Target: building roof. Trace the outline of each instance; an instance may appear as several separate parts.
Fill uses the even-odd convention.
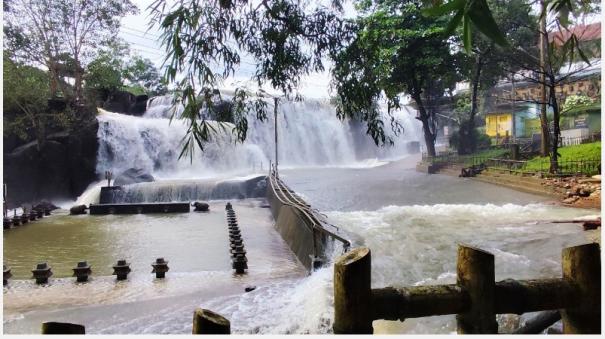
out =
[[[558,31],[552,33],[554,34],[549,35],[549,41],[552,42],[554,41],[556,45],[560,46],[564,44],[571,36],[573,34],[577,37],[579,41],[586,41],[597,40],[601,38],[601,22],[591,24],[587,25],[579,25],[567,28],[562,28]]]

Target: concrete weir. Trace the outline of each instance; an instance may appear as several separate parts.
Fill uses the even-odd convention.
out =
[[[90,214],[93,215],[118,214],[127,214],[150,213],[181,213],[190,211],[190,205],[188,201],[184,203],[143,203],[121,204],[90,204]]]
[[[325,256],[333,240],[342,242],[345,251],[349,248],[350,242],[336,231],[331,231],[326,228],[327,225],[321,220],[306,202],[296,195],[273,173],[268,177],[267,198],[271,207],[272,214],[276,222],[276,227],[278,231],[302,264],[310,271],[322,265],[326,260]]]

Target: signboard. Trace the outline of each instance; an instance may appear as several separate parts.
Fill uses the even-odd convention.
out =
[[[587,117],[585,116],[579,116],[574,118],[574,127],[577,128],[588,128],[588,124]]]

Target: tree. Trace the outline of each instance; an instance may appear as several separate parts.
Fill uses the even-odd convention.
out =
[[[78,102],[82,100],[82,83],[84,70],[88,62],[93,59],[99,49],[107,45],[116,37],[120,24],[121,18],[128,14],[136,12],[136,7],[128,0],[110,0],[104,1],[82,0],[71,1],[65,0],[12,0],[9,5],[5,17],[6,22],[5,26],[6,48],[10,49],[20,60],[37,65],[46,67],[50,73],[50,95],[55,97],[60,86],[64,96],[73,96],[73,101]],[[74,83],[73,95],[65,86],[61,86],[61,78],[67,69],[73,77]],[[68,67],[61,59],[70,59],[71,63]]]
[[[552,140],[548,145],[550,160],[550,173],[558,173],[558,143],[560,135],[561,103],[562,98],[558,95],[557,88],[560,87],[572,77],[588,68],[591,64],[587,57],[579,46],[579,39],[570,29],[562,25],[560,17],[544,17],[549,20],[538,32],[546,43],[540,57],[527,53],[522,53],[516,61],[528,74],[522,74],[525,80],[536,84],[542,87],[545,93],[541,98],[528,100],[545,107],[549,105],[552,110]],[[572,23],[587,13],[580,12],[574,14]],[[553,35],[568,36],[569,38],[562,40],[553,39]],[[578,54],[583,61],[572,65],[570,61],[574,61]],[[544,26],[551,28],[544,30]]]
[[[510,55],[514,50],[500,47],[496,42],[478,31],[479,34],[471,34],[472,50],[467,55],[462,65],[467,65],[464,70],[465,78],[470,82],[470,105],[467,116],[462,119],[459,134],[458,153],[463,154],[469,154],[475,152],[476,146],[475,117],[478,111],[480,92],[488,90],[500,79],[506,76],[509,72],[518,70],[518,66],[511,63]],[[520,46],[527,50],[532,49],[536,45],[535,40],[536,19],[531,13],[531,5],[525,0],[512,0],[505,3],[495,0],[488,0],[489,7],[499,28],[508,39],[510,46]]]
[[[201,150],[216,131],[200,114],[202,109],[212,112],[216,110],[216,102],[222,102],[219,87],[224,79],[233,74],[242,61],[242,55],[252,57],[255,70],[251,80],[261,89],[268,85],[281,92],[285,98],[300,98],[297,89],[302,75],[324,70],[325,56],[336,51],[345,42],[350,39],[351,25],[341,18],[342,9],[338,0],[332,2],[332,7],[307,5],[297,0],[263,0],[253,3],[241,0],[177,1],[169,7],[166,0],[156,0],[152,6],[154,13],[153,20],[162,30],[163,43],[167,51],[165,78],[176,85],[178,92],[175,103],[184,107],[181,117],[187,120],[189,127],[187,134],[183,140],[183,150],[180,155],[192,154],[196,144]],[[267,94],[262,90],[253,90],[242,86],[235,89],[235,95],[230,99],[235,126],[232,130],[239,140],[245,140],[248,126],[245,112],[250,110],[256,113],[256,118],[263,120],[267,117],[268,104],[266,100]]]
[[[423,16],[420,1],[394,1],[360,2],[358,8],[364,15],[358,19],[358,29],[356,37],[344,50],[335,56],[335,65],[333,71],[333,85],[337,92],[337,111],[340,116],[362,116],[363,120],[372,121],[379,113],[378,102],[382,99],[386,100],[389,112],[400,107],[400,95],[404,93],[409,94],[417,106],[418,114],[417,118],[422,122],[428,156],[435,156],[436,122],[436,107],[438,99],[442,98],[447,89],[453,87],[457,79],[456,59],[451,53],[451,48],[444,36],[443,19]],[[368,123],[368,132],[378,137],[383,128],[382,124],[374,125]],[[391,117],[391,123],[396,124],[395,120]]]
[[[48,111],[47,101],[48,87],[48,74],[41,70],[31,66],[16,64],[5,52],[3,56],[3,101],[4,123],[5,135],[12,134],[16,135],[23,140],[28,140],[29,135],[28,131],[33,131],[37,145],[38,150],[43,149],[46,139],[46,132],[48,121],[51,117]]]
[[[152,96],[162,95],[166,93],[167,89],[159,74],[159,73],[152,61],[148,59],[138,56],[134,56],[125,66],[123,72],[123,76],[130,84],[144,89],[146,93]]]

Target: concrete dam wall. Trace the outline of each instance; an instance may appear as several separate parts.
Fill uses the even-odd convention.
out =
[[[333,247],[334,241],[341,242],[346,251],[350,245],[350,242],[335,230],[328,230],[325,224],[315,212],[311,210],[310,206],[299,197],[283,183],[280,179],[271,174],[267,179],[269,181],[267,185],[267,198],[271,207],[272,214],[276,222],[276,227],[278,231],[302,264],[310,271],[326,262],[328,254]]]

